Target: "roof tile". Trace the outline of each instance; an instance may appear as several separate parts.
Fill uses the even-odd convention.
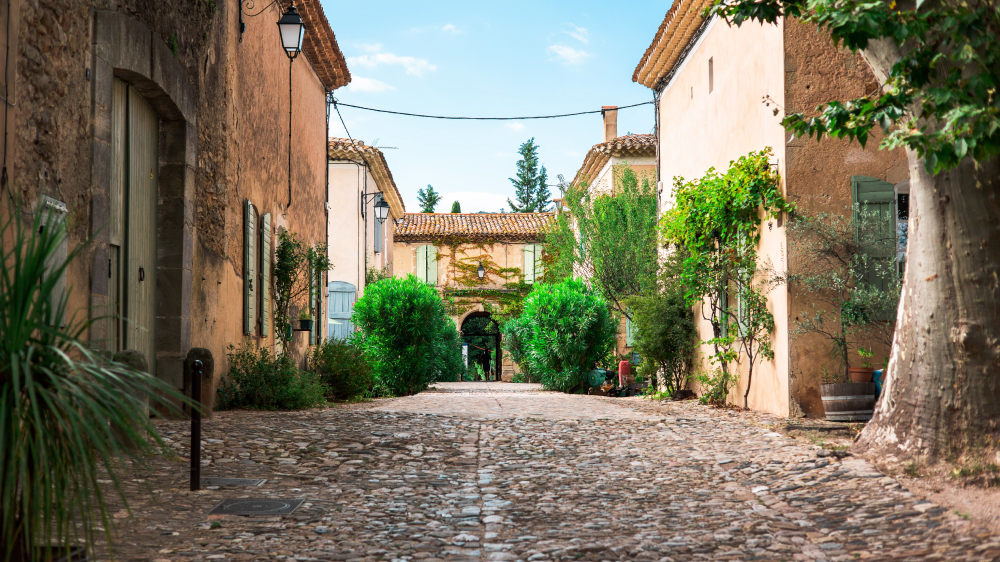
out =
[[[424,241],[436,241],[448,238],[464,238],[472,241],[525,242],[542,240],[545,228],[554,217],[554,212],[540,213],[407,213],[395,227],[394,240],[403,242]]]

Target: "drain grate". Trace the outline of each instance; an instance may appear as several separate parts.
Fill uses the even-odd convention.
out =
[[[200,479],[201,486],[231,486],[254,487],[263,485],[266,481],[266,479],[232,478],[210,477],[205,477]]]
[[[286,515],[291,514],[305,501],[301,499],[289,500],[267,499],[232,499],[224,501],[211,510],[208,514],[253,515]]]

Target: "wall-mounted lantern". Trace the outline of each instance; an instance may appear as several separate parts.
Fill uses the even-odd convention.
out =
[[[480,263],[477,272],[478,277],[481,281],[484,278],[485,274],[485,269],[481,262]]]
[[[306,27],[297,11],[293,3],[277,22],[283,47],[287,56],[291,59],[296,58],[301,51]]]
[[[379,223],[384,223],[388,216],[390,208],[389,204],[388,204],[380,194],[376,199],[374,206],[375,216]]]

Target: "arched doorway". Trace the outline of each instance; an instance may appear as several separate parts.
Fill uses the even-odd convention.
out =
[[[487,380],[500,380],[502,370],[501,331],[498,323],[488,312],[474,312],[466,317],[462,322],[461,331],[463,341],[469,345],[469,360],[470,366],[477,363],[484,367],[484,373]]]

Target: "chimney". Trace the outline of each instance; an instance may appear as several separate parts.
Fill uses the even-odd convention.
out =
[[[602,106],[602,113],[604,124],[604,142],[607,142],[616,138],[617,138],[617,114],[618,106]]]

